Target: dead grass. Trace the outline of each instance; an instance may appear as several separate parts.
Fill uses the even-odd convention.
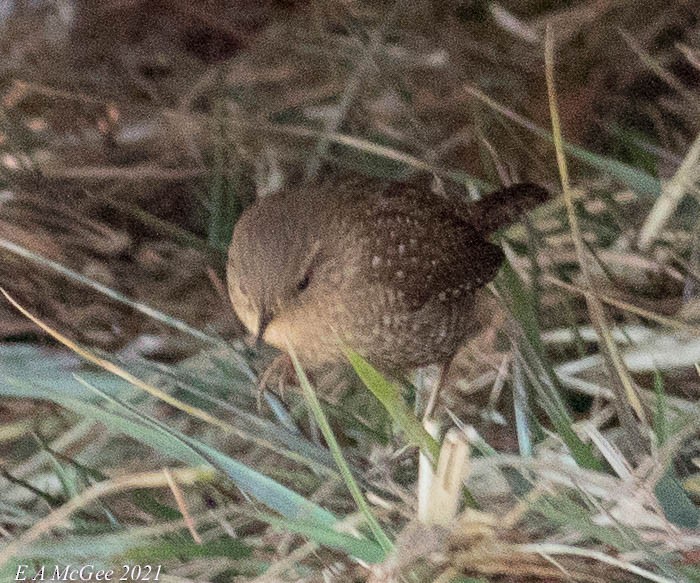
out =
[[[700,581],[698,522],[698,233],[697,174],[700,26],[689,2],[472,3],[281,1],[194,4],[173,2],[18,3],[3,16],[0,55],[0,286],[46,326],[42,330],[7,303],[0,304],[0,556],[8,578],[19,562],[162,563],[165,581],[307,581],[509,581]],[[259,195],[328,175],[358,173],[396,179],[424,170],[473,191],[508,180],[533,180],[558,192],[563,161],[568,165],[565,194],[501,237],[509,261],[488,298],[484,331],[459,354],[441,412],[443,427],[453,426],[470,449],[464,482],[480,509],[465,508],[454,522],[434,527],[416,523],[418,456],[378,402],[351,376],[334,370],[314,382],[330,387],[321,405],[328,422],[310,419],[307,404],[296,390],[257,409],[254,380],[271,355],[255,353],[243,342],[226,297],[224,267],[227,238],[241,209]],[[544,54],[545,30],[551,33],[560,128],[552,137]],[[419,374],[406,397],[418,416],[431,370]],[[342,477],[325,445],[335,436],[334,454],[346,461]],[[62,338],[75,343],[73,352],[56,348]]]

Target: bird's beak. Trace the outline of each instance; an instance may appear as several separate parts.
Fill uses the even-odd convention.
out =
[[[258,325],[258,331],[256,336],[255,345],[256,349],[260,349],[262,345],[265,332],[272,319],[272,313],[264,309],[260,313]]]

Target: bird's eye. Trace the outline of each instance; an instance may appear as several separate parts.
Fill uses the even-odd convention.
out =
[[[300,293],[301,292],[307,289],[309,285],[310,281],[311,275],[312,274],[308,273],[297,283],[297,289]]]
[[[313,253],[306,259],[304,276],[297,281],[296,288],[297,292],[300,293],[307,289],[314,274],[315,270],[319,264],[320,256],[318,242],[312,245]]]

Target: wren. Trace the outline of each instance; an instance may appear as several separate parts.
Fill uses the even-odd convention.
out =
[[[360,180],[280,192],[262,199],[245,211],[235,226],[228,261],[228,287],[235,312],[250,332],[286,353],[289,342],[303,365],[310,369],[346,361],[339,339],[384,371],[396,373],[435,363],[448,363],[466,338],[478,331],[473,314],[476,294],[496,276],[505,257],[500,247],[487,241],[493,232],[519,220],[523,214],[549,198],[546,190],[534,184],[524,183],[504,188],[479,201],[469,203],[435,194],[419,182],[389,183],[373,179]]]

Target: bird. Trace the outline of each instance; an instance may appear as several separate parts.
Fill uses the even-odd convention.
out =
[[[307,371],[348,362],[343,346],[349,346],[379,370],[395,375],[432,364],[448,364],[466,339],[479,331],[475,311],[477,294],[496,276],[505,258],[501,248],[487,239],[498,230],[513,223],[550,197],[546,189],[533,183],[513,184],[474,202],[433,192],[423,178],[399,182],[370,178],[354,178],[285,190],[263,197],[244,211],[234,226],[227,262],[227,283],[234,312],[254,337],[287,353],[290,347]]]

